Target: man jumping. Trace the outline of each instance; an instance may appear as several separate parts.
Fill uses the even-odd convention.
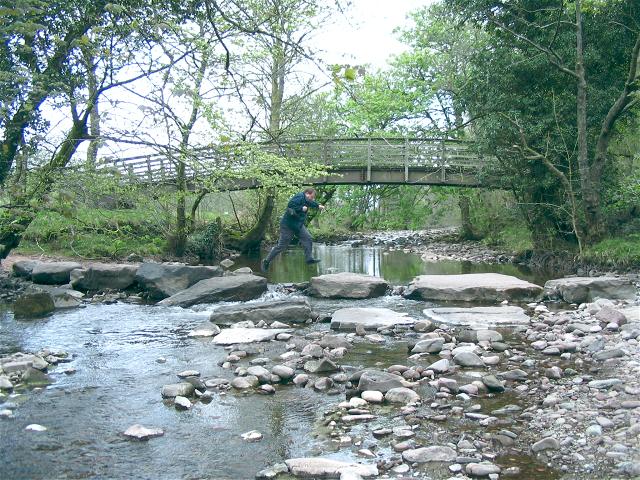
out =
[[[280,223],[280,233],[278,243],[272,249],[266,258],[261,261],[261,268],[263,272],[268,271],[270,264],[274,258],[288,247],[294,235],[297,235],[304,249],[305,261],[308,264],[318,263],[320,260],[312,258],[312,238],[305,225],[306,216],[309,208],[318,208],[321,212],[326,208],[322,205],[318,204],[315,200],[316,192],[314,188],[308,188],[303,191],[293,196],[289,201],[286,209]]]

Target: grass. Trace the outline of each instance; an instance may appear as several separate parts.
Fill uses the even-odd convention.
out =
[[[523,226],[509,226],[502,230],[494,232],[483,240],[487,245],[494,246],[498,246],[515,253],[521,253],[533,249],[533,244],[530,232]]]
[[[611,238],[605,239],[591,246],[586,248],[583,254],[583,259],[588,262],[607,266],[640,267],[640,234],[631,234],[623,237]]]

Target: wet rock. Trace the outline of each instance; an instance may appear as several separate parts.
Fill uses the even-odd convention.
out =
[[[300,353],[301,356],[309,356],[317,358],[324,358],[324,352],[323,348],[319,345],[315,344],[309,344],[304,347]]]
[[[289,471],[287,465],[283,463],[279,463],[267,468],[260,471],[256,475],[256,479],[272,479],[276,478],[280,474],[288,473]]]
[[[422,340],[416,343],[414,347],[411,349],[411,353],[438,353],[441,351],[444,344],[444,339],[440,337]]]
[[[351,344],[344,336],[340,335],[324,335],[320,341],[319,345],[323,348],[335,349],[340,348],[348,349],[351,348]]]
[[[157,428],[148,428],[143,426],[139,424],[135,424],[126,429],[123,434],[127,437],[138,440],[146,440],[164,435],[164,430]]]
[[[251,431],[241,434],[241,438],[245,441],[250,442],[255,442],[260,440],[263,438],[263,434],[260,432],[256,430],[251,430]]]
[[[384,396],[382,392],[378,391],[366,390],[368,391],[363,391],[361,394],[361,398],[365,400],[367,402],[376,404],[378,403],[382,403],[384,399]]]
[[[19,296],[14,303],[14,314],[18,317],[36,317],[48,314],[55,310],[54,298],[49,293],[43,292],[34,292],[32,293],[26,293]]]
[[[169,297],[178,293],[188,288],[205,279],[222,276],[224,270],[219,267],[201,266],[190,266],[179,264],[143,263],[136,271],[135,280],[148,294],[152,299],[161,299]]]
[[[630,279],[625,277],[604,277],[572,277],[546,281],[544,288],[544,297],[553,300],[563,300],[568,303],[582,303],[592,301],[597,298],[618,299],[634,299],[636,294],[636,289]]]
[[[497,376],[501,378],[506,380],[519,381],[523,381],[528,378],[528,374],[524,371],[519,369],[514,369],[507,371],[498,373]]]
[[[32,272],[34,267],[41,262],[32,260],[22,260],[14,263],[12,267],[13,274],[20,278],[31,279]]]
[[[384,396],[384,400],[389,403],[411,404],[420,401],[420,395],[414,391],[408,388],[404,387],[399,387],[388,390]]]
[[[465,469],[466,473],[472,476],[479,477],[483,477],[488,476],[492,474],[498,474],[501,472],[501,468],[493,463],[487,462],[482,462],[480,463],[470,463],[466,465]]]
[[[246,375],[248,376],[234,378],[230,383],[232,387],[236,389],[243,390],[253,388],[259,386],[259,380],[256,376],[252,375]]]
[[[46,373],[34,368],[30,367],[23,372],[22,377],[22,381],[27,384],[31,386],[45,386],[54,382]]]
[[[589,387],[599,389],[607,389],[612,387],[616,385],[619,385],[623,383],[621,379],[615,378],[610,379],[594,380],[589,382],[588,385]]]
[[[95,291],[107,289],[118,290],[124,290],[132,286],[135,281],[138,266],[125,264],[105,264],[95,263],[82,268],[72,270],[70,274],[70,282],[73,288],[85,291]]]
[[[181,383],[164,385],[161,392],[163,398],[173,398],[179,396],[188,397],[193,395],[195,391],[195,387],[190,383],[186,382]]]
[[[276,375],[284,382],[291,380],[294,377],[295,373],[294,369],[284,365],[275,365],[271,370],[272,375]]]
[[[311,278],[310,282],[309,293],[312,296],[324,298],[337,298],[360,299],[377,297],[384,295],[389,285],[383,278],[347,272],[329,274]]]
[[[613,358],[618,358],[623,357],[626,355],[624,351],[620,349],[609,349],[607,350],[603,350],[593,354],[592,358],[597,361],[602,361]]]
[[[495,273],[482,273],[480,274],[445,275],[422,275],[415,278],[405,291],[404,296],[408,298],[422,300],[455,301],[483,301],[499,302],[503,300],[512,300],[531,301],[536,299],[542,291],[541,287],[514,277]]]
[[[497,392],[503,392],[505,389],[503,382],[497,379],[496,375],[487,375],[482,377],[482,382],[490,391]]]
[[[332,316],[331,321],[331,329],[336,330],[354,331],[358,328],[362,328],[366,330],[377,330],[380,328],[388,328],[400,325],[412,325],[416,320],[410,317],[405,313],[399,313],[389,309],[383,308],[370,308],[352,307],[337,310]]]
[[[594,316],[597,320],[603,323],[614,323],[620,326],[626,324],[627,320],[626,316],[621,312],[613,308],[609,307],[604,307]]]
[[[13,388],[13,384],[7,376],[1,375],[0,376],[0,390],[12,390]]]
[[[247,373],[249,376],[253,376],[257,377],[260,384],[265,384],[270,382],[271,378],[271,373],[267,369],[262,366],[254,365],[247,368]]]
[[[441,359],[428,366],[426,369],[431,370],[437,373],[444,373],[448,371],[450,367],[450,365],[449,360],[445,359]]]
[[[408,462],[413,463],[442,462],[452,462],[456,460],[456,451],[450,447],[435,445],[436,446],[422,447],[422,448],[406,450],[402,454],[403,459]]]
[[[275,300],[227,306],[218,308],[211,313],[210,321],[219,324],[231,324],[243,321],[251,321],[255,323],[262,321],[271,324],[275,322],[294,323],[304,323],[310,320],[312,316],[311,308],[306,298],[292,298],[285,300]]]
[[[531,450],[535,453],[546,450],[556,450],[560,449],[560,443],[556,438],[552,437],[547,437],[532,444]]]
[[[323,373],[334,372],[338,370],[338,366],[332,361],[326,358],[319,360],[313,360],[309,361],[304,364],[304,370],[310,373]]]
[[[188,307],[202,303],[210,303],[222,301],[244,301],[256,298],[263,294],[267,288],[267,282],[266,278],[253,275],[242,275],[240,276],[215,277],[202,280],[194,285],[159,302],[158,305]]]
[[[477,355],[471,352],[463,352],[456,354],[453,358],[453,362],[464,367],[479,368],[484,367],[485,365],[482,359]]]
[[[290,473],[293,475],[304,478],[339,478],[343,471],[355,472],[362,477],[374,477],[378,475],[378,468],[374,465],[369,465],[345,462],[319,457],[305,458],[289,459],[285,461]]]
[[[48,262],[38,262],[33,268],[31,274],[31,280],[35,283],[50,285],[60,285],[69,283],[70,279],[70,274],[72,270],[82,268],[82,265],[76,262],[56,262],[52,263]]]
[[[216,325],[212,324],[207,324],[197,327],[188,333],[188,337],[200,338],[212,337],[219,334],[221,332],[220,328]]]
[[[271,329],[249,328],[228,328],[221,331],[222,332],[213,338],[213,344],[228,345],[259,342],[273,340],[279,333],[286,333],[292,330]]]
[[[192,404],[188,398],[181,396],[176,396],[174,399],[174,405],[176,409],[183,410],[187,410],[191,408]]]
[[[503,306],[499,307],[473,307],[469,308],[455,307],[447,307],[427,309],[423,311],[424,315],[432,321],[449,325],[462,326],[485,329],[489,327],[501,326],[510,326],[527,325],[531,322],[528,316],[522,308],[513,306]]]
[[[307,384],[309,380],[309,375],[305,374],[297,374],[293,379],[293,383],[297,386],[303,386]]]
[[[359,378],[357,390],[361,392],[368,391],[376,391],[385,393],[394,388],[398,388],[407,386],[407,382],[401,377],[397,375],[377,370],[364,370]]]
[[[29,431],[38,432],[42,432],[47,431],[47,428],[44,426],[37,424],[30,424],[25,427],[25,430]]]
[[[494,330],[486,329],[481,329],[476,331],[476,338],[478,342],[486,341],[494,343],[495,342],[501,342],[503,339],[502,335],[498,332]]]

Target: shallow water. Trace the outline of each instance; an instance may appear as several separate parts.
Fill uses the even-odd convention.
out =
[[[319,432],[318,423],[323,411],[345,398],[288,386],[278,386],[276,395],[216,393],[210,403],[195,402],[191,411],[179,411],[161,399],[161,386],[179,381],[175,373],[189,369],[199,370],[204,378],[220,377],[233,378],[233,372],[218,367],[228,351],[206,339],[187,338],[190,329],[207,321],[207,307],[199,306],[196,310],[117,303],[63,311],[39,320],[16,320],[10,311],[0,311],[0,355],[18,351],[35,352],[45,347],[68,351],[74,358],[52,370],[53,384],[45,389],[25,391],[4,400],[21,404],[10,419],[0,419],[0,479],[118,478],[137,479],[249,479],[265,467],[292,457],[322,455],[354,460],[357,447],[337,449]],[[327,247],[317,245],[315,253],[323,262],[310,268],[303,264],[300,250],[289,251],[274,263],[269,282],[299,282],[334,268],[383,276],[392,283],[403,283],[420,273],[463,273],[467,267],[459,263],[424,264],[414,255],[371,248]],[[340,363],[349,371],[370,366],[380,367],[407,362],[407,343],[391,341],[383,345],[358,343]],[[329,313],[346,306],[383,306],[418,316],[430,304],[388,295],[371,301],[311,300],[316,311]],[[164,436],[145,442],[131,442],[122,437],[123,430],[136,423],[165,430]],[[286,350],[283,341],[255,345],[255,355],[273,358]],[[441,424],[434,429],[440,441],[447,441],[469,422],[462,420],[457,425]],[[533,463],[519,479],[556,478],[543,467]],[[420,470],[431,478],[448,478],[447,467],[431,466]],[[255,428],[264,434],[262,442],[245,443],[239,435]],[[46,426],[47,432],[24,431],[25,426],[35,423]],[[509,465],[531,464],[531,458],[504,460]],[[391,417],[381,417],[375,426],[395,423]],[[328,330],[328,324],[315,324],[305,330]],[[354,432],[374,428],[374,424],[355,427]],[[78,370],[73,374],[62,373],[69,366]],[[432,432],[425,432],[426,439],[433,440]],[[272,292],[266,295],[270,298],[280,295]],[[506,399],[495,398],[496,405]]]

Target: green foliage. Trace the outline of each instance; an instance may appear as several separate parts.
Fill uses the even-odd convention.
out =
[[[612,238],[605,239],[587,248],[584,253],[583,259],[589,262],[607,266],[640,267],[640,234],[637,233],[622,237]]]
[[[210,263],[216,260],[220,259],[224,246],[224,230],[218,217],[217,221],[211,222],[202,226],[193,233],[188,239],[186,254],[198,257],[201,262]]]

